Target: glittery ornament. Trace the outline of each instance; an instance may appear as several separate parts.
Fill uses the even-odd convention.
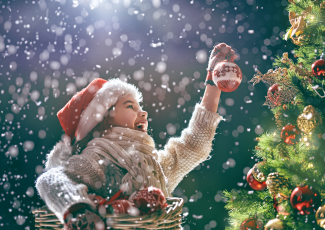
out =
[[[289,102],[294,101],[294,97],[295,97],[298,91],[292,83],[287,70],[286,68],[279,68],[274,70],[270,69],[268,71],[266,74],[262,74],[261,72],[257,70],[257,72],[254,76],[249,82],[253,82],[253,86],[261,81],[270,85],[279,84],[284,88],[280,91],[279,90],[277,96],[276,94],[277,102],[278,104],[291,103]],[[270,100],[268,96],[266,96],[266,100],[264,104],[262,105],[266,105],[269,106],[274,109],[275,105],[273,100]],[[284,61],[289,63],[291,67],[292,66],[296,67],[291,61],[284,52],[283,59]],[[307,70],[303,69],[301,69],[297,67],[299,69],[296,69],[302,71],[303,75],[306,75],[306,71],[308,72]]]
[[[267,96],[270,101],[276,106],[279,105],[279,101],[280,97],[279,98],[279,93],[282,89],[282,87],[278,84],[277,83],[273,85],[269,87],[269,88],[267,92]]]
[[[305,76],[303,77],[308,78],[313,76],[311,72],[310,72],[305,68],[304,67],[302,63],[300,61],[297,65],[292,62],[288,57],[288,53],[283,53],[283,56],[281,60],[283,64],[289,64],[290,66],[290,70],[295,72],[301,76]],[[281,79],[280,82],[282,82]]]
[[[302,114],[298,116],[297,121],[298,128],[303,132],[307,134],[314,131],[322,122],[321,116],[315,109],[312,105],[309,105],[305,107]]]
[[[263,230],[264,228],[264,226],[261,220],[257,219],[257,217],[252,217],[247,219],[242,222],[239,228],[239,230]]]
[[[155,187],[149,186],[151,187],[146,187],[135,192],[131,194],[130,198],[129,196],[129,201],[133,202],[138,209],[139,209],[141,214],[149,214],[155,211],[160,210],[167,206],[165,196],[161,190]]]
[[[307,215],[314,211],[314,212],[317,210],[321,203],[321,198],[319,192],[315,190],[308,188],[308,186],[304,186],[302,187],[298,187],[293,190],[290,197],[290,202],[293,208],[297,209],[300,213],[302,215]]]
[[[271,195],[272,194],[274,196],[278,194],[279,193],[281,189],[289,187],[288,186],[288,180],[282,175],[277,172],[273,172],[275,173],[270,173],[267,178],[266,183],[268,189]]]
[[[325,229],[325,206],[323,206],[319,208],[316,213],[316,220],[318,225],[324,229]]]
[[[266,161],[264,161],[256,163],[253,167],[252,173],[254,178],[258,181],[261,182],[265,181],[265,179],[266,179],[264,174],[260,171],[258,167],[266,163],[264,162]]]
[[[277,219],[273,219],[269,221],[268,222],[265,226],[265,230],[279,230],[284,229],[283,222],[279,219],[275,218]]]
[[[213,71],[213,75],[212,77],[213,81],[218,87],[221,91],[226,92],[231,92],[237,89],[242,80],[242,72],[238,65],[233,62],[231,62],[226,60],[218,63],[215,67]]]
[[[320,59],[316,61],[312,64],[312,66],[311,67],[313,75],[317,78],[321,79],[321,80],[325,79],[325,60]]]
[[[282,127],[284,127],[286,123],[284,120],[281,120],[282,116],[283,118],[283,113],[281,111],[277,111],[275,115],[273,116],[275,116],[275,120],[277,125],[277,127],[282,129]]]
[[[255,179],[252,173],[253,169],[252,167],[248,172],[247,175],[246,179],[251,188],[255,190],[264,190],[266,187],[266,182],[264,181],[265,182],[260,182]]]
[[[299,140],[297,135],[301,133],[296,129],[295,125],[289,124],[285,126],[284,126],[281,131],[281,137],[284,142],[289,145],[293,145],[299,142],[297,141]]]

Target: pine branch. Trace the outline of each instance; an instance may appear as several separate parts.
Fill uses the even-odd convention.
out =
[[[223,197],[227,199],[228,203],[226,204],[225,208],[230,210],[229,213],[230,218],[228,220],[231,225],[238,228],[243,221],[249,217],[256,216],[264,222],[271,218],[275,218],[275,214],[273,206],[271,202],[265,202],[265,199],[270,196],[267,191],[254,191],[250,192],[243,190],[236,191],[235,189],[230,192],[224,191]]]
[[[277,215],[283,221],[285,228],[290,230],[311,229],[319,230],[323,228],[317,225],[314,213],[307,215],[302,215],[291,206],[289,199],[294,188],[301,185],[307,185],[320,192],[323,206],[325,202],[325,165],[325,100],[315,92],[314,86],[318,85],[320,91],[325,88],[325,80],[319,79],[313,76],[311,66],[324,50],[325,24],[325,7],[321,8],[320,4],[324,0],[290,0],[287,9],[290,13],[292,29],[288,27],[288,31],[296,29],[292,37],[293,42],[298,45],[294,51],[295,62],[289,59],[286,53],[282,57],[277,56],[273,63],[274,70],[270,70],[265,75],[258,71],[251,81],[255,84],[261,81],[270,85],[278,83],[286,90],[293,92],[286,98],[281,96],[281,102],[275,105],[267,96],[266,104],[270,106],[275,117],[278,130],[274,132],[266,132],[259,137],[254,153],[259,159],[264,161],[256,167],[266,176],[270,175],[268,179],[275,179],[275,174],[269,174],[275,172],[280,173],[278,179],[268,183],[268,189],[264,191],[231,190],[231,192],[225,191],[224,196],[228,201],[226,208],[230,210],[228,222],[232,225],[226,230],[237,230],[244,220],[255,215],[265,224]],[[281,129],[289,123],[307,132],[301,125],[308,125],[306,120],[301,120],[301,116],[304,112],[304,108],[311,104],[320,115],[316,116],[314,110],[313,122],[310,127],[311,133],[300,133],[301,137],[297,138],[297,144],[291,145],[286,144],[281,138]],[[284,208],[283,213],[278,213],[273,206],[273,195],[280,200]],[[275,98],[280,95],[275,94]]]

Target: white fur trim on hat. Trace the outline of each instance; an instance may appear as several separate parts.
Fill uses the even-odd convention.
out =
[[[143,99],[142,94],[136,86],[132,84],[123,81],[117,78],[109,79],[108,82],[103,85],[101,89],[99,89],[95,96],[84,111],[82,112],[81,117],[76,130],[76,141],[82,140],[94,127],[104,119],[105,114],[111,107],[117,103],[118,99],[124,96],[131,94],[138,103],[142,102]]]

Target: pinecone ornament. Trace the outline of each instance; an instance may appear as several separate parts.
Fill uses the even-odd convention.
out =
[[[287,179],[283,176],[277,172],[273,172],[275,173],[270,173],[267,178],[266,183],[268,189],[271,195],[272,194],[274,196],[278,194],[282,188],[287,188],[289,184]]]

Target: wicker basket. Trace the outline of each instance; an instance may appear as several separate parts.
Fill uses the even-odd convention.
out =
[[[167,197],[166,199],[168,206],[162,210],[154,213],[150,215],[137,216],[137,217],[126,214],[113,215],[109,214],[102,217],[106,219],[107,226],[111,227],[111,229],[181,229],[182,217],[182,213],[183,199],[175,197]],[[53,230],[60,230],[63,228],[63,224],[59,221],[55,214],[50,211],[46,206],[41,208],[33,211],[35,218],[35,229],[38,230],[52,229]]]

